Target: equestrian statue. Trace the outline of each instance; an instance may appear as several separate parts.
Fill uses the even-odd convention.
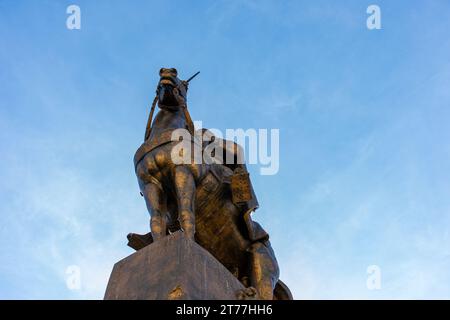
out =
[[[209,252],[247,288],[238,294],[237,299],[291,300],[292,296],[288,288],[279,278],[279,268],[266,231],[250,216],[259,206],[244,162],[237,161],[228,161],[221,163],[210,161],[195,161],[193,152],[190,156],[190,161],[179,162],[174,159],[174,154],[178,154],[179,139],[173,139],[175,130],[183,130],[189,133],[190,138],[185,145],[207,150],[211,143],[216,143],[215,152],[222,152],[222,159],[238,159],[242,150],[240,146],[233,142],[219,139],[206,129],[195,130],[187,105],[187,94],[189,82],[196,74],[188,80],[179,80],[176,68],[162,68],[159,72],[159,80],[147,125],[144,142],[138,149],[134,157],[134,165],[140,189],[150,215],[150,232],[144,235],[132,233],[128,235],[128,245],[134,249],[139,250],[177,231],[182,231],[186,237],[194,241]],[[209,134],[211,138],[202,140],[195,138],[198,134],[202,136]],[[153,120],[156,104],[159,109]]]

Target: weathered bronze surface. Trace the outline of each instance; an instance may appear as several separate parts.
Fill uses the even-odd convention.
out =
[[[176,164],[172,161],[171,152],[180,141],[171,141],[171,133],[176,129],[183,128],[194,134],[194,127],[186,105],[188,82],[178,79],[176,70],[163,68],[160,72],[160,79],[147,126],[144,142],[136,153],[134,159],[135,169],[141,191],[150,214],[150,233],[146,235],[128,234],[129,246],[137,250],[151,250],[145,247],[154,242],[153,246],[164,240],[169,234],[181,230],[186,238],[196,242],[214,256],[245,288],[236,293],[236,298],[248,298],[254,293],[254,299],[293,299],[288,288],[279,279],[279,268],[267,234],[262,227],[251,218],[251,213],[259,207],[245,164],[204,164],[189,163]],[[222,145],[223,159],[236,159],[240,148],[236,143],[228,143],[224,140]],[[156,103],[160,109],[152,123],[152,119]],[[212,142],[204,142],[200,147],[204,149]],[[161,277],[161,286],[165,286],[164,281]],[[192,144],[198,143],[194,138]]]

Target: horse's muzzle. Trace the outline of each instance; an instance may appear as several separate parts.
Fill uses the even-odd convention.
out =
[[[161,77],[159,82],[159,86],[163,86],[168,85],[174,87],[176,86],[176,81],[173,77],[167,76],[163,77]]]

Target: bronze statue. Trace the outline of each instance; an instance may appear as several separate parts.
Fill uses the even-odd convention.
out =
[[[262,227],[251,218],[251,213],[259,206],[245,164],[233,163],[229,164],[207,163],[196,164],[193,160],[189,163],[175,164],[171,156],[173,149],[180,141],[172,141],[172,132],[177,129],[185,129],[193,135],[190,143],[204,150],[212,141],[198,142],[194,137],[194,127],[186,104],[189,81],[180,81],[175,68],[162,68],[159,73],[160,77],[145,134],[145,141],[137,151],[134,158],[135,169],[141,193],[144,198],[151,217],[150,224],[151,232],[145,235],[128,234],[129,245],[137,251],[171,233],[182,230],[187,237],[195,241],[208,251],[234,275],[247,288],[239,293],[239,298],[274,299],[292,299],[289,289],[279,279],[279,268],[267,234]],[[224,160],[229,156],[234,159],[238,156],[239,146],[234,143],[227,143],[224,139],[221,148]],[[156,103],[160,109],[152,123],[152,119]],[[209,133],[205,128],[201,133]]]

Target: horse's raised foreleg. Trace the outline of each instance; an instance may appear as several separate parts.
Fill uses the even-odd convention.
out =
[[[196,188],[194,178],[190,170],[187,166],[183,165],[179,165],[174,168],[174,185],[176,193],[178,208],[178,218],[182,229],[187,237],[194,240],[195,230],[194,201],[195,197],[195,192]]]
[[[150,226],[154,242],[158,240],[162,237],[166,235],[166,214],[164,208],[164,195],[161,189],[156,184],[152,183],[147,183],[144,187],[142,191],[149,212],[151,217],[150,222]]]

